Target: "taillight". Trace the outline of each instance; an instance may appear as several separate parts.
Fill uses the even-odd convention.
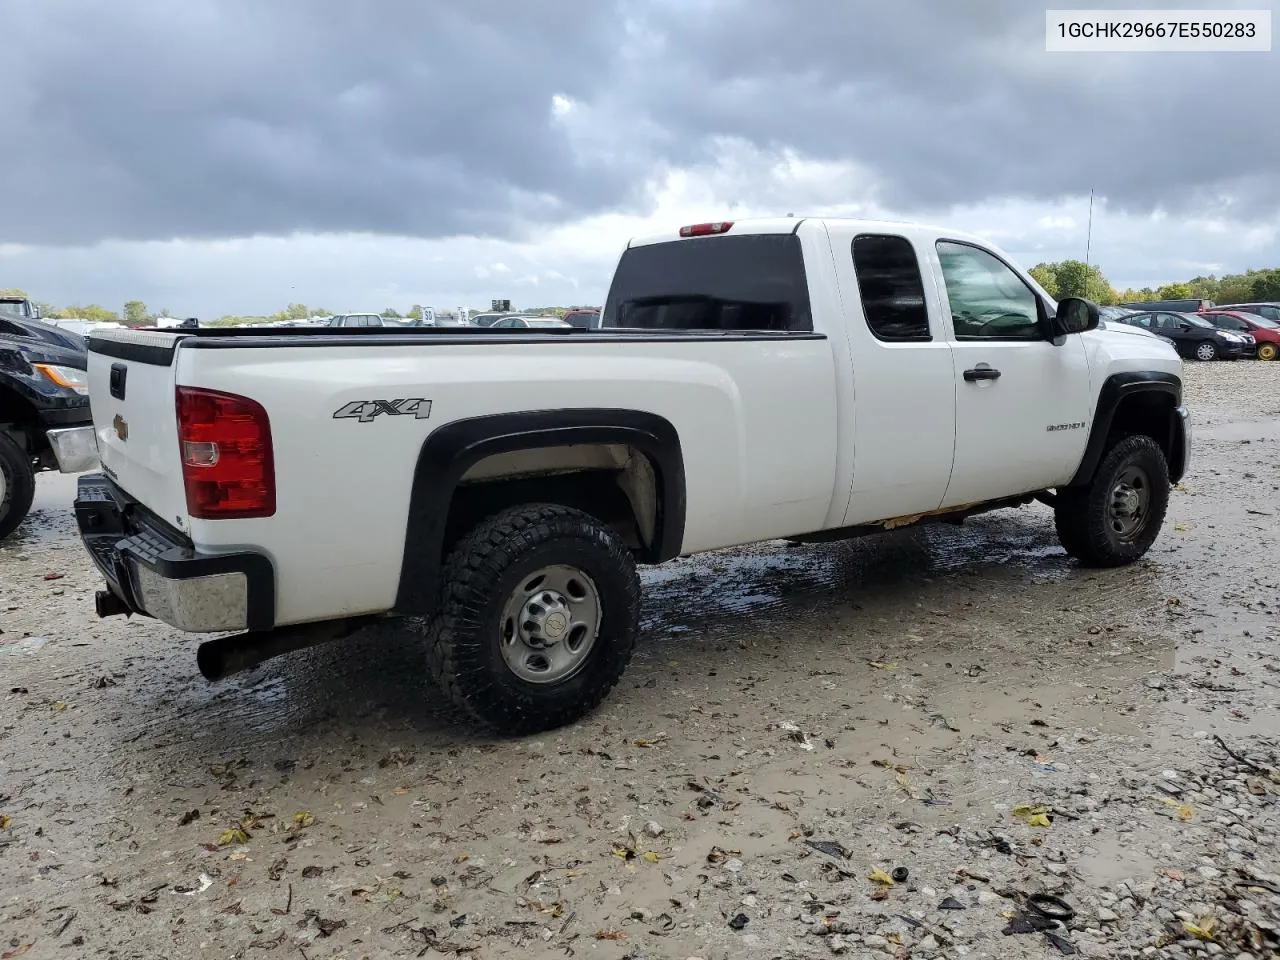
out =
[[[679,233],[681,237],[696,237],[722,234],[728,232],[733,225],[733,221],[720,221],[684,226],[680,228]]]
[[[262,406],[249,398],[216,391],[179,386],[176,393],[178,430],[188,514],[197,519],[257,518],[273,516],[276,500],[272,442],[268,415]]]

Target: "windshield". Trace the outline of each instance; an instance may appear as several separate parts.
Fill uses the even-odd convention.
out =
[[[26,303],[23,301],[0,301],[0,314],[25,319],[30,316],[26,311]]]
[[[1255,325],[1267,329],[1280,329],[1280,324],[1274,321],[1258,315],[1249,316],[1249,321]]]

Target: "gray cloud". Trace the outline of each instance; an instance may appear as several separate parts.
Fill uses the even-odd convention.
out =
[[[120,239],[204,238],[354,231],[434,237],[458,234],[520,235],[523,228],[644,204],[646,181],[664,168],[705,162],[728,136],[769,152],[789,148],[818,159],[854,161],[876,183],[878,199],[898,210],[929,210],[1011,196],[1049,200],[1097,189],[1116,210],[1210,209],[1238,219],[1272,219],[1280,206],[1280,179],[1274,171],[1280,127],[1270,122],[1280,71],[1272,55],[1052,55],[1044,52],[1044,9],[1018,0],[847,0],[556,0],[462,4],[422,0],[198,0],[177,4],[156,0],[48,0],[7,6],[0,124],[8,139],[0,185],[5,241],[59,246]],[[566,95],[582,108],[576,131],[552,117],[553,96]]]
[[[1046,54],[1044,7],[1019,0],[975,0],[959,4],[924,0],[836,4],[823,0],[763,3],[758,0],[716,0],[695,17],[667,7],[651,13],[649,23],[665,37],[666,69],[653,71],[636,107],[662,116],[674,144],[687,144],[686,157],[700,148],[706,133],[740,137],[760,146],[785,144],[817,158],[854,159],[883,178],[884,200],[903,209],[938,208],[1010,195],[1046,200],[1098,190],[1118,209],[1133,211],[1223,207],[1222,195],[1234,196],[1233,216],[1272,220],[1280,203],[1280,182],[1273,159],[1280,150],[1280,126],[1266,121],[1280,87],[1280,66],[1272,54]],[[1115,7],[1194,7],[1183,3],[1115,3]]]
[[[373,230],[434,235],[505,230],[512,213],[535,219],[566,219],[620,200],[640,177],[631,169],[577,164],[552,121],[552,95],[589,96],[605,54],[599,43],[617,23],[611,4],[600,0],[558,0],[554,3],[488,2],[476,5],[398,0],[361,4],[332,0],[198,0],[181,4],[144,0],[104,5],[83,0],[7,6],[6,59],[0,125],[25,148],[5,155],[0,188],[8,241],[62,243],[118,238],[211,237],[301,231]]]

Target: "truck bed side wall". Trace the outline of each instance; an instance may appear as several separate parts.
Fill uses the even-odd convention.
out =
[[[270,553],[277,569],[278,624],[389,610],[396,601],[413,478],[421,446],[431,432],[447,422],[516,410],[604,407],[651,412],[675,425],[685,460],[687,509],[681,552],[687,553],[821,528],[832,508],[836,450],[835,376],[830,343],[822,336],[779,335],[756,338],[655,338],[650,342],[605,343],[560,339],[506,346],[491,344],[380,347],[370,340],[348,345],[181,349],[177,383],[238,393],[262,402],[271,419],[275,453],[278,512],[269,520],[191,521],[191,538],[201,549],[224,550],[251,544]],[[367,422],[333,415],[352,401],[408,399],[431,400],[431,417],[379,416]]]

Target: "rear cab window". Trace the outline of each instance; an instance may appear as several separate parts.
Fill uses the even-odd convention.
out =
[[[813,323],[807,279],[799,237],[791,233],[710,236],[641,245],[627,249],[620,258],[602,315],[599,327],[658,330],[793,333],[812,333]]]

